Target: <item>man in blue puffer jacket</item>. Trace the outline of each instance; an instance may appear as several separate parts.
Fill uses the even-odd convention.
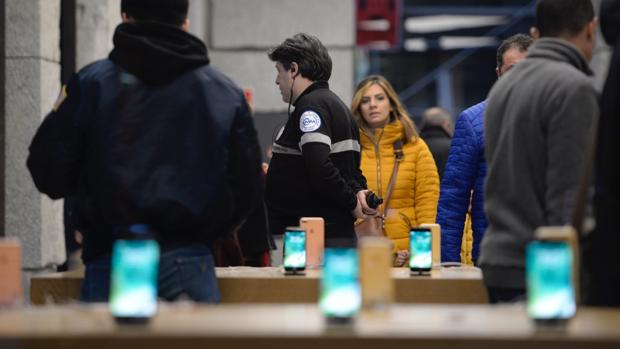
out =
[[[473,236],[473,244],[472,259],[475,264],[479,254],[479,246],[486,228],[487,224],[483,206],[483,186],[487,168],[484,154],[483,117],[486,107],[486,100],[463,111],[458,118],[441,184],[440,195],[437,212],[437,222],[442,227],[441,246],[442,262],[461,262],[460,256],[464,226],[467,211],[471,199],[471,213]],[[530,36],[518,34],[505,39],[497,50],[497,66],[496,71],[498,78],[507,72],[526,55],[526,51],[533,41]]]

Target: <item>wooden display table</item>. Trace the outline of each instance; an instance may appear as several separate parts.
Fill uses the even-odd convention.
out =
[[[216,268],[223,303],[317,303],[320,276],[321,270],[307,270],[304,276],[284,276],[281,268],[229,267],[231,268]],[[395,300],[400,303],[487,303],[487,297],[480,269],[471,267],[433,269],[431,276],[410,276],[407,268],[392,268],[392,276],[395,282]],[[32,304],[65,303],[78,300],[83,276],[83,271],[66,272],[35,276],[31,280],[30,296]]]
[[[81,305],[38,307],[0,311],[0,348],[59,348],[118,349],[211,348],[296,349],[399,348],[476,348],[527,349],[582,348],[620,348],[620,310],[582,308],[564,331],[540,331],[526,318],[524,306],[495,307],[487,305],[417,305],[397,304],[384,316],[362,316],[349,328],[327,327],[316,305],[300,304],[278,305],[255,305],[247,304],[208,306],[177,304],[161,304],[159,312],[148,326],[117,326],[103,304],[87,306]]]

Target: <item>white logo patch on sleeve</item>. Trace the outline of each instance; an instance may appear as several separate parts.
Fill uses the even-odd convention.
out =
[[[320,128],[321,124],[321,120],[319,116],[316,112],[312,111],[306,111],[301,115],[300,122],[300,128],[302,132],[311,132],[316,130]]]

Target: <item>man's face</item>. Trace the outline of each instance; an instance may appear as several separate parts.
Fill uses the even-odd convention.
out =
[[[293,81],[291,70],[286,70],[283,65],[279,62],[276,63],[277,76],[275,82],[278,86],[282,97],[282,99],[285,103],[289,103],[291,99],[291,88]]]
[[[502,76],[521,60],[524,59],[527,53],[526,51],[521,51],[516,48],[509,48],[503,55],[503,62],[502,66],[497,69],[498,78]]]

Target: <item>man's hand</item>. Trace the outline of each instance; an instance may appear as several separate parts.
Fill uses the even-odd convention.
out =
[[[358,203],[361,204],[361,209],[364,214],[369,216],[373,216],[377,215],[378,211],[375,209],[369,207],[366,200],[366,197],[370,191],[368,190],[362,190],[357,193],[357,195]]]
[[[352,215],[357,219],[363,219],[367,218],[367,216],[363,211],[362,206],[358,198],[357,200],[357,204],[355,208],[352,212]]]

